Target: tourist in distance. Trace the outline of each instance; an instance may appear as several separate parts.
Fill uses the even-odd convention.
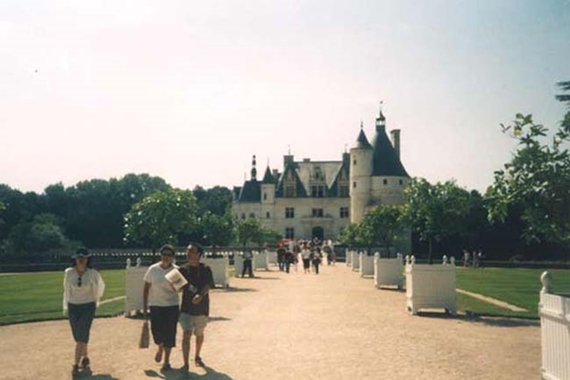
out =
[[[320,248],[317,246],[315,246],[312,251],[311,257],[311,261],[315,272],[315,274],[319,274],[319,266],[321,263],[321,257]]]
[[[199,262],[204,250],[199,244],[191,243],[187,246],[187,263],[180,267],[180,272],[188,282],[182,289],[182,299],[180,319],[180,323],[183,330],[183,336],[182,347],[184,364],[182,368],[182,372],[189,372],[189,366],[190,342],[192,334],[196,336],[196,346],[194,360],[196,366],[204,367],[205,365],[200,355],[204,339],[204,331],[207,325],[209,313],[209,291],[214,285],[213,276],[211,268]]]
[[[70,257],[74,260],[73,266],[65,270],[63,286],[64,287],[63,306],[64,312],[67,311],[75,343],[76,341],[74,363],[72,369],[72,375],[75,376],[79,374],[80,366],[83,371],[90,372],[90,360],[88,354],[88,344],[90,336],[90,331],[98,303],[104,292],[105,284],[99,273],[94,269],[91,268],[91,255],[86,248],[80,248]]]
[[[310,251],[309,246],[307,242],[303,242],[302,245],[301,254],[303,263],[303,267],[304,271],[305,274],[310,273],[311,249]]]
[[[160,261],[150,266],[144,276],[143,303],[143,312],[146,318],[147,309],[150,305],[150,312],[151,328],[153,339],[157,347],[157,351],[155,355],[155,362],[160,363],[164,359],[161,371],[167,371],[171,370],[170,359],[171,350],[175,346],[177,325],[179,314],[179,293],[171,285],[165,276],[170,272],[179,268],[173,264],[175,253],[174,249],[171,245],[165,244],[160,249]]]
[[[247,272],[250,278],[254,277],[253,273],[252,264],[252,252],[248,249],[246,248],[243,253],[243,265],[241,277],[244,278],[244,277],[246,273]]]
[[[277,254],[277,258],[278,266],[280,271],[284,271],[286,266],[285,261],[286,250],[284,247],[283,243],[279,243],[276,253]]]

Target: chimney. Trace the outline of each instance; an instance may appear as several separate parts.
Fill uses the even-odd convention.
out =
[[[275,180],[278,180],[279,176],[279,174],[278,169],[273,169],[272,172],[272,174]]]
[[[395,129],[395,130],[390,131],[391,138],[391,142],[393,146],[396,151],[398,159],[399,157],[400,159],[400,131],[399,129]]]

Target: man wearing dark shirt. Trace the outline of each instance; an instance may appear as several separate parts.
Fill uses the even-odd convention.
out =
[[[189,367],[190,340],[193,332],[196,337],[195,365],[204,367],[204,364],[200,356],[201,349],[204,341],[204,330],[208,322],[209,310],[209,289],[214,286],[213,281],[213,276],[210,268],[199,261],[203,253],[203,248],[198,244],[192,243],[187,246],[187,256],[188,262],[180,267],[179,271],[189,283],[183,287],[182,300],[180,318],[180,323],[184,332],[182,346],[184,365],[181,370],[188,372]]]

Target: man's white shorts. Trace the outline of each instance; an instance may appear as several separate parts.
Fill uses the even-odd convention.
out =
[[[190,332],[197,336],[201,336],[203,334],[208,322],[208,316],[204,315],[190,315],[186,313],[182,312],[180,314],[179,321],[184,332]]]

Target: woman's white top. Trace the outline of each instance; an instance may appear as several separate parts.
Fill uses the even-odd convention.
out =
[[[68,303],[77,304],[83,304],[96,302],[97,307],[105,289],[105,284],[99,273],[94,269],[88,267],[80,277],[74,266],[65,270],[63,286],[64,286],[63,303],[63,311],[67,310],[68,306]],[[79,278],[81,277],[81,287],[79,285]]]
[[[144,281],[150,284],[148,306],[157,306],[162,307],[179,305],[179,292],[172,289],[170,282],[166,279],[165,275],[171,271],[179,268],[175,265],[172,265],[166,269],[162,268],[159,262],[150,266],[144,276]]]
[[[309,259],[311,254],[311,251],[308,249],[303,249],[301,253],[303,259]]]

